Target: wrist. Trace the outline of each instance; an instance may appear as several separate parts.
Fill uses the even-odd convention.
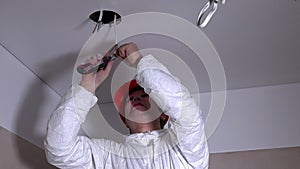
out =
[[[128,57],[127,56],[127,61],[128,61],[131,67],[137,68],[138,63],[139,63],[142,58],[142,55],[138,52],[136,52],[132,54]]]
[[[81,81],[79,85],[81,86],[88,91],[95,95],[95,87],[94,89],[93,85],[87,83],[83,81],[82,82]]]
[[[136,69],[138,64],[142,58],[142,55],[140,55],[136,60],[134,65],[135,67]]]

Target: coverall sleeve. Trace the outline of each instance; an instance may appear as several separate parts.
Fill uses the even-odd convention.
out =
[[[204,130],[204,123],[201,117],[201,112],[188,91],[179,81],[179,80],[170,73],[167,68],[160,63],[152,56],[149,55],[142,58],[138,64],[137,69],[137,81],[157,104],[162,110],[166,114],[170,117],[169,122],[169,130],[174,133],[178,142],[178,145],[187,162],[192,166],[196,168],[208,168],[208,161],[209,155],[207,143]]]
[[[61,100],[56,109],[51,116],[48,123],[47,134],[44,143],[45,151],[48,162],[60,168],[73,168],[71,169],[79,168],[81,169],[86,168],[90,169],[94,168],[93,145],[95,144],[93,140],[84,136],[78,136],[81,125],[85,120],[86,115],[92,106],[94,106],[97,101],[97,97],[92,94],[79,85],[74,85]],[[97,149],[97,156],[102,156],[104,152]]]

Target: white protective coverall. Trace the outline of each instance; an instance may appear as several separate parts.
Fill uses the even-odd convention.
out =
[[[142,58],[138,64],[136,80],[145,90],[149,95],[170,118],[165,129],[142,133],[138,133],[129,135],[124,143],[119,143],[111,140],[103,139],[92,139],[85,136],[78,136],[81,125],[85,120],[87,114],[90,108],[95,105],[97,101],[97,97],[78,85],[73,86],[62,99],[49,120],[47,135],[44,143],[47,160],[52,164],[60,168],[85,169],[90,169],[94,168],[101,169],[167,169],[207,169],[209,156],[208,148],[204,132],[204,124],[202,119],[200,110],[185,87],[181,85],[177,79],[171,75],[169,71],[152,56],[149,55]]]

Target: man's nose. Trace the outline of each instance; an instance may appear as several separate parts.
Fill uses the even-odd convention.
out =
[[[134,98],[133,96],[132,102],[139,101],[141,100],[141,98],[137,96],[135,96]]]

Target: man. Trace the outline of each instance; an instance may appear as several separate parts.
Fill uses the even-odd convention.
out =
[[[117,91],[115,95],[114,100],[116,106],[120,113],[120,117],[126,126],[130,130],[130,134],[138,133],[142,133],[150,131],[163,129],[163,128],[167,122],[169,117],[162,112],[155,103],[144,90],[135,80],[131,80],[120,87]]]
[[[110,62],[105,70],[83,76],[80,85],[74,86],[67,93],[59,104],[49,121],[45,145],[47,159],[52,164],[60,168],[112,168],[119,169],[128,168],[135,169],[139,168],[144,169],[176,169],[195,168],[199,169],[208,168],[208,150],[204,132],[204,124],[201,118],[200,111],[194,102],[186,88],[180,84],[176,78],[171,75],[169,71],[152,56],[150,55],[142,57],[137,47],[134,43],[130,43],[121,46],[117,51],[116,55],[126,60],[129,65],[137,69],[136,81],[132,81],[124,85],[118,90],[114,99],[123,121],[129,129],[131,134],[127,138],[125,143],[118,143],[111,140],[101,139],[92,139],[82,136],[78,136],[78,132],[89,110],[98,101],[94,94],[96,90],[108,76],[113,63],[114,62]],[[89,63],[95,63],[98,58],[92,58]]]

